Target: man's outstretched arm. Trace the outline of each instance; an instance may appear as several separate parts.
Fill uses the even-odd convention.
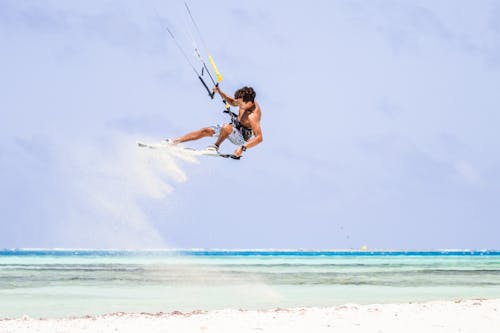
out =
[[[232,106],[239,106],[239,103],[234,99],[223,92],[218,87],[214,87],[213,90],[215,92],[219,93],[224,100]]]

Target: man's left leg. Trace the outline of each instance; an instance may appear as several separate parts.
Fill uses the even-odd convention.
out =
[[[212,136],[216,133],[215,132],[212,128],[208,127],[192,132],[173,140],[173,143],[176,144],[188,141],[191,141],[200,139],[204,137]]]

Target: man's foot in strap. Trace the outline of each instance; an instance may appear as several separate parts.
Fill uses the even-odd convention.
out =
[[[209,146],[205,149],[205,150],[211,153],[215,154],[219,154],[219,147],[217,145],[213,144]]]

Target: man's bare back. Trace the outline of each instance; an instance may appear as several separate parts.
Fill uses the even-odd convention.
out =
[[[240,108],[238,114],[238,119],[242,125],[248,128],[252,128],[251,118],[258,118],[260,123],[261,114],[261,110],[259,105],[257,101],[254,102],[255,105],[251,108],[247,110]]]

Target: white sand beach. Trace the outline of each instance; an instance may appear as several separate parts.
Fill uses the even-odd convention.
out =
[[[0,320],[0,332],[5,333],[37,332],[44,333],[64,332],[68,333],[85,332],[146,332],[150,333],[161,332],[240,332],[315,332],[406,332],[463,332],[499,333],[500,329],[500,299],[477,299],[475,300],[441,301],[422,303],[358,305],[353,304],[324,308],[302,308],[253,311],[232,309],[213,311],[197,311],[186,313],[179,312],[150,314],[146,313],[133,314],[117,313],[100,316],[89,316],[78,318],[52,319],[35,319],[27,317]]]

